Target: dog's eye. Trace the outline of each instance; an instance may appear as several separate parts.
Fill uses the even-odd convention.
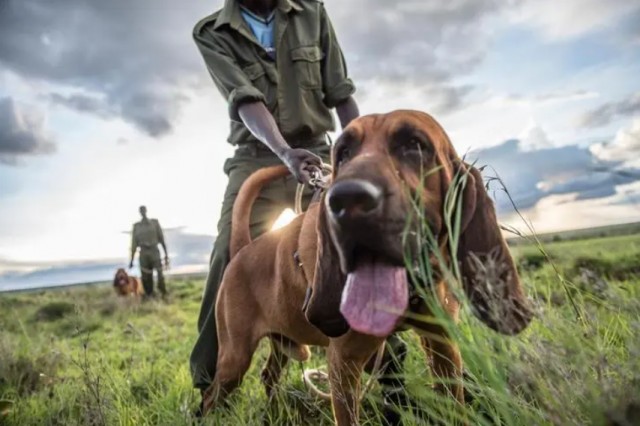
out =
[[[350,159],[351,155],[351,150],[350,148],[345,146],[338,151],[336,158],[339,167],[341,165]]]
[[[412,137],[400,144],[400,151],[401,155],[406,156],[410,155],[421,154],[426,151],[426,146],[420,139],[416,137]]]

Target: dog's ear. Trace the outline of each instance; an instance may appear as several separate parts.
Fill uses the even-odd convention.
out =
[[[461,267],[461,275],[464,291],[469,299],[475,315],[489,327],[503,334],[512,335],[519,333],[529,324],[533,315],[529,307],[512,257],[500,231],[493,202],[486,191],[481,174],[477,169],[457,159],[452,162],[459,178],[466,175],[467,180],[463,195],[457,258]]]
[[[329,337],[335,338],[344,335],[349,329],[349,325],[340,312],[341,298],[346,279],[340,268],[338,260],[338,254],[333,244],[327,228],[327,219],[323,201],[320,205],[316,227],[318,242],[314,276],[310,291],[307,295],[303,309],[307,320],[324,334]]]
[[[114,277],[113,284],[114,287],[118,287],[119,283],[119,279],[120,273],[122,270],[123,269],[118,269]]]

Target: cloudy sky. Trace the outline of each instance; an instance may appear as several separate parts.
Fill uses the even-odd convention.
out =
[[[0,0],[0,283],[25,272],[40,275],[68,267],[122,264],[127,258],[129,225],[137,219],[137,206],[143,202],[169,231],[169,241],[179,265],[201,264],[208,257],[226,181],[221,164],[232,151],[225,141],[228,128],[225,102],[213,86],[190,36],[193,24],[221,6],[222,0]],[[442,122],[460,153],[467,153],[502,177],[519,207],[540,232],[632,221],[640,218],[640,13],[640,3],[624,0],[452,0],[325,0],[359,91],[355,94],[364,114],[401,108],[428,110]],[[521,227],[504,199],[498,199],[502,220]]]

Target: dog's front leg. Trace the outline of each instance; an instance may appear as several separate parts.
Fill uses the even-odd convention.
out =
[[[464,405],[464,389],[462,383],[462,377],[463,373],[462,364],[462,360],[458,346],[445,335],[441,335],[421,336],[421,342],[425,353],[431,354],[432,358],[431,368],[435,376],[439,379],[434,388],[442,394],[451,396]]]
[[[327,351],[333,410],[337,426],[353,426],[358,424],[361,376],[365,365],[379,346],[384,343],[384,339],[359,334],[351,331],[341,338],[332,340]]]

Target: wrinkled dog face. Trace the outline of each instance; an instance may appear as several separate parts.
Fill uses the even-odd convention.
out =
[[[402,112],[388,115],[366,117],[349,126],[337,142],[334,151],[335,174],[333,184],[325,200],[330,220],[328,225],[340,255],[341,269],[346,273],[353,271],[358,256],[365,254],[375,255],[391,265],[404,266],[405,262],[402,238],[411,216],[415,216],[415,210],[412,204],[419,197],[422,201],[424,220],[428,223],[434,235],[439,235],[442,227],[443,198],[441,172],[443,168],[441,156],[443,137],[441,128],[425,114]]]
[[[406,310],[409,294],[405,265],[406,248],[403,243],[403,234],[417,226],[415,200],[421,199],[421,216],[436,237],[442,231],[443,169],[441,152],[449,152],[448,140],[437,123],[425,114],[404,111],[383,116],[364,117],[348,127],[337,142],[334,151],[334,181],[325,198],[328,228],[339,257],[341,270],[348,278],[342,298],[341,311],[353,329],[372,335],[384,336],[393,331],[400,315]],[[417,253],[416,246],[410,252]]]
[[[443,129],[427,114],[415,111],[397,111],[389,114],[361,117],[350,124],[336,143],[333,153],[334,176],[318,218],[318,256],[311,296],[305,310],[306,318],[329,337],[341,336],[350,328],[365,334],[383,337],[392,333],[408,307],[409,287],[405,264],[425,247],[417,247],[417,239],[403,240],[404,232],[420,232],[416,227],[425,222],[442,249],[447,237],[443,223],[444,201],[455,174],[464,175],[467,180],[461,196],[460,231],[457,253],[443,253],[448,260],[460,262],[463,287],[477,316],[490,327],[505,334],[515,334],[525,328],[531,317],[515,266],[499,228],[493,204],[486,192],[479,171],[461,162]]]
[[[123,286],[128,285],[129,281],[127,273],[123,269],[119,269],[116,274],[115,279],[115,285],[119,286]]]

